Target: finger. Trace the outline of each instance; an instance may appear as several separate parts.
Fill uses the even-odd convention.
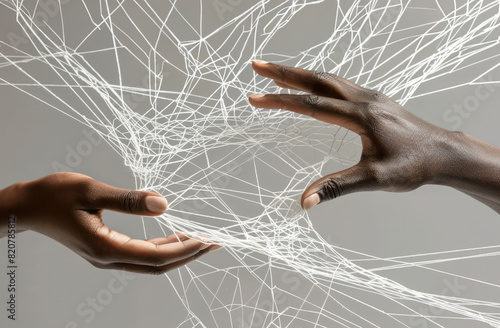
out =
[[[104,247],[105,254],[101,254],[101,258],[96,260],[101,260],[108,263],[126,263],[153,266],[163,266],[192,256],[198,252],[212,246],[199,240],[190,238],[185,240],[171,242],[164,244],[156,244],[148,241],[136,239],[132,239],[128,236],[109,229],[104,226],[98,232],[98,236],[102,238]]]
[[[145,240],[156,245],[160,245],[174,242],[183,241],[184,241],[190,238],[189,237],[184,235],[184,234],[177,232],[175,232],[175,233],[166,237],[162,237],[150,239]]]
[[[308,95],[303,95],[269,94],[267,95],[252,95],[249,99],[250,103],[255,107],[271,109],[281,109],[290,111],[309,116],[321,121],[342,126],[357,133],[361,133],[363,130],[361,124],[363,118],[363,114],[360,109],[357,103],[332,98]]]
[[[178,232],[175,232],[175,233],[166,237],[162,237],[151,239],[145,240],[152,243],[156,245],[162,245],[174,242],[183,241],[185,241],[192,238]],[[193,238],[211,246],[215,246],[217,244],[214,244],[208,237],[204,237],[202,236],[199,238]]]
[[[270,63],[258,60],[253,60],[252,66],[256,73],[262,76],[273,79],[279,83],[289,86],[295,89],[320,96],[331,97],[347,100],[356,100],[359,93],[363,88],[349,81],[334,74],[316,71],[312,71],[299,68]]]
[[[307,210],[320,203],[334,199],[347,194],[361,191],[374,190],[376,189],[376,185],[368,171],[359,164],[349,168],[349,169],[326,176],[318,180],[306,189],[301,198],[301,205],[304,210]]]
[[[285,89],[289,89],[293,90],[302,91],[298,89],[288,85],[275,80],[274,79],[274,83],[278,86]]]
[[[100,209],[106,209],[122,213],[149,216],[155,216],[163,214],[167,208],[167,202],[165,198],[155,193],[144,191],[136,191],[118,188],[111,186],[99,181],[94,181],[92,187],[91,187],[93,199],[93,206]]]
[[[109,269],[120,270],[125,271],[142,274],[152,274],[156,275],[163,274],[169,271],[177,269],[189,263],[198,259],[205,254],[214,250],[208,248],[203,250],[187,258],[182,260],[162,266],[153,266],[141,265],[126,263],[115,263],[107,265],[103,268]]]

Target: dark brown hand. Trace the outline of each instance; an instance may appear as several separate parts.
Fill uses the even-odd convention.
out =
[[[359,163],[343,171],[328,175],[315,182],[302,194],[302,207],[306,210],[319,203],[347,194],[360,191],[380,190],[398,192],[409,191],[430,183],[452,186],[469,194],[496,209],[500,201],[500,149],[481,142],[462,133],[449,131],[424,121],[381,93],[363,88],[347,80],[332,74],[278,65],[257,60],[251,65],[259,75],[272,79],[279,87],[302,91],[307,94],[301,95],[280,94],[252,95],[249,99],[251,104],[256,107],[271,109],[283,109],[310,116],[318,120],[344,127],[358,134],[361,138],[363,149]],[[483,171],[483,175],[466,172],[467,168]],[[489,169],[497,169],[487,174]]]

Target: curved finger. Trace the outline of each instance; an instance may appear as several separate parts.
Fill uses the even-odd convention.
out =
[[[364,168],[360,163],[350,168],[333,174],[330,174],[318,180],[309,186],[302,195],[301,201],[301,205],[304,210],[307,210],[320,203],[334,199],[347,194],[361,191],[376,190],[377,186],[373,177],[366,168]]]
[[[363,88],[349,81],[334,74],[317,71],[313,71],[300,68],[281,65],[258,60],[253,60],[252,66],[256,73],[265,77],[270,78],[279,83],[290,87],[294,89],[321,96],[338,98],[340,99],[356,101],[359,93]]]
[[[102,268],[109,269],[119,270],[142,274],[150,274],[157,275],[166,273],[166,272],[174,270],[186,265],[191,262],[196,260],[207,253],[212,251],[216,249],[206,248],[208,249],[201,250],[195,254],[187,258],[166,265],[160,266],[153,266],[141,265],[126,263],[113,263],[105,266]]]
[[[256,107],[270,109],[281,109],[290,111],[309,116],[321,121],[342,126],[356,133],[361,133],[363,129],[361,123],[363,119],[364,115],[361,111],[357,103],[332,98],[308,95],[298,95],[276,94],[261,95],[257,94],[249,97],[250,104]]]
[[[128,236],[115,231],[108,229],[104,226],[98,233],[102,239],[102,244],[103,248],[100,253],[99,259],[106,263],[119,262],[151,266],[163,266],[192,256],[201,250],[206,249],[212,245],[196,239],[189,238],[185,240],[177,241],[172,241],[168,243],[158,244],[143,240],[136,239],[132,239]]]
[[[161,237],[149,239],[145,240],[154,244],[159,245],[175,242],[188,240],[190,238],[182,233],[176,232],[173,234],[165,237]]]
[[[201,236],[197,238],[190,237],[178,232],[175,232],[175,233],[166,237],[161,237],[145,240],[148,242],[150,242],[156,245],[162,245],[174,242],[180,242],[185,241],[189,239],[193,239],[198,240],[203,243],[210,246],[216,246],[217,244],[212,242],[208,237]]]

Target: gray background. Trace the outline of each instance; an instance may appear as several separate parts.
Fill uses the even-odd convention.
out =
[[[350,195],[312,209],[310,214],[316,228],[327,240],[342,247],[381,257],[387,257],[474,247],[497,245],[500,222],[498,215],[485,206],[452,189],[435,186],[426,186],[410,193],[400,194],[377,192]],[[111,303],[87,325],[76,312],[76,308],[89,297],[94,297],[115,277],[111,271],[98,270],[64,247],[45,237],[32,232],[24,232],[18,237],[19,265],[18,322],[8,322],[2,305],[0,320],[1,327],[64,327],[67,322],[74,321],[81,327],[98,327],[177,326],[185,316],[167,280],[162,276],[133,276],[121,293],[115,294]],[[53,173],[53,162],[64,163],[69,147],[73,149],[86,138],[82,131],[88,128],[9,87],[1,87],[0,148],[1,152],[0,187],[5,187],[17,181],[30,180]],[[118,187],[134,188],[133,176],[118,155],[104,141],[92,150],[74,170]],[[432,123],[447,128],[453,128],[452,124],[444,120],[443,113],[473,94],[476,87],[463,87],[458,89],[410,101],[405,107]],[[480,103],[479,109],[461,123],[459,129],[487,142],[500,146],[500,135],[498,131],[500,92],[495,92],[490,98]],[[499,284],[500,262],[496,257],[480,260],[458,262],[449,266],[451,271]],[[130,217],[109,212],[105,216],[105,222],[112,228],[136,238],[142,238],[142,225],[139,217]],[[414,288],[440,294],[446,285],[443,277],[402,275],[400,281]],[[326,21],[333,8],[327,3],[304,11],[296,19],[318,23],[314,28],[321,32],[321,22]],[[500,301],[495,291],[461,282],[468,288],[459,296]],[[297,44],[323,40],[322,34],[312,35],[297,28],[298,24],[288,32]],[[14,29],[11,12],[2,10],[0,14],[0,34]],[[0,240],[0,265],[6,266],[6,253],[5,240]],[[223,262],[225,250],[210,255],[210,261]],[[6,277],[2,274],[0,278],[1,295],[5,295]],[[214,12],[204,18],[222,24]],[[243,6],[230,14],[235,15],[244,10]]]

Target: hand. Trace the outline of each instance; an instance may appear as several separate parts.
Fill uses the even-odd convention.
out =
[[[12,205],[0,212],[16,216],[19,231],[32,230],[44,234],[68,247],[98,268],[117,269],[140,273],[160,274],[183,265],[212,250],[219,249],[217,245],[190,238],[178,233],[171,236],[146,240],[137,240],[110,229],[101,221],[104,209],[130,214],[149,216],[158,216],[165,212],[167,205],[166,199],[157,194],[143,191],[131,191],[113,187],[83,175],[74,173],[56,173],[40,179],[16,184],[1,191],[0,198]]]
[[[433,125],[421,119],[381,93],[363,88],[347,80],[332,74],[311,71],[264,62],[256,59],[251,66],[260,75],[274,80],[277,85],[283,88],[304,91],[307,95],[273,94],[249,96],[250,103],[255,107],[271,109],[283,109],[310,116],[318,120],[344,127],[358,134],[361,138],[363,149],[359,163],[343,171],[328,175],[313,183],[302,195],[302,207],[306,210],[321,202],[333,199],[346,194],[360,191],[379,190],[399,192],[412,190],[428,183],[440,183],[446,174],[444,168],[452,161],[453,145],[456,139],[455,133]]]

